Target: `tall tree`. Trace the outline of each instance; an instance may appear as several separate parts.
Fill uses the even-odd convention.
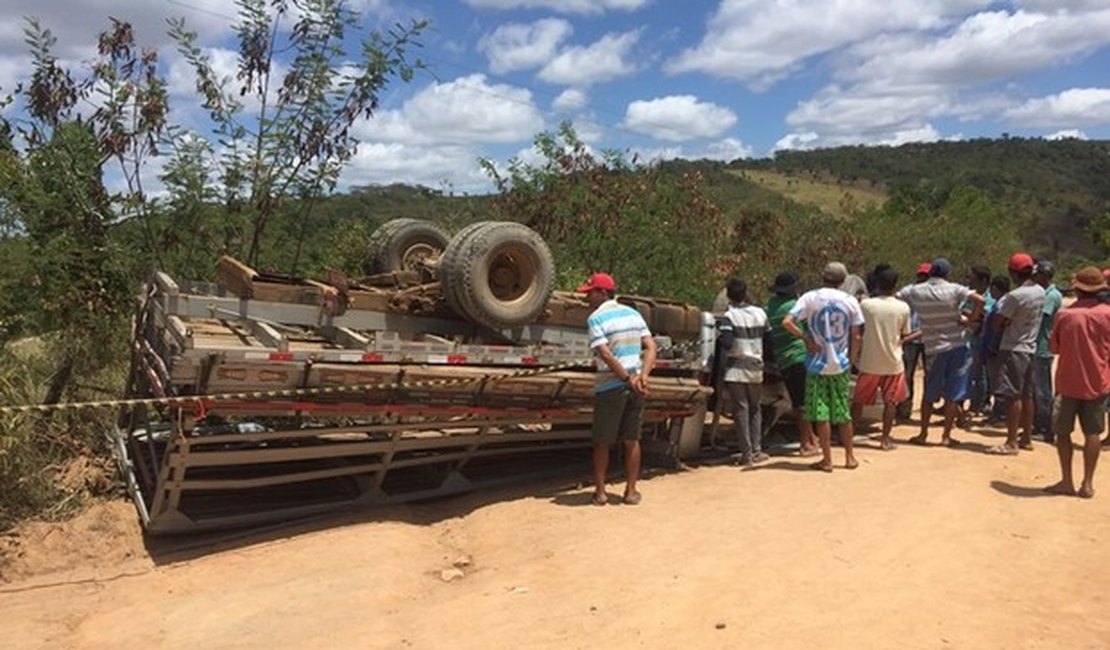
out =
[[[220,79],[207,53],[198,45],[195,32],[188,31],[183,20],[171,20],[171,35],[196,75],[196,87],[213,124],[220,150],[212,156],[222,194],[221,199],[232,222],[238,222],[241,239],[229,238],[225,243],[230,252],[241,253],[252,265],[260,262],[263,238],[270,221],[293,200],[306,230],[318,198],[334,189],[344,166],[354,154],[358,143],[353,127],[358,119],[371,116],[378,107],[382,90],[394,79],[409,81],[422,62],[407,57],[427,23],[420,21],[363,36],[358,54],[350,56],[346,48],[349,37],[359,31],[359,16],[340,0],[235,0],[239,16],[233,28],[239,38],[236,79]],[[291,264],[295,266],[301,254],[298,246]]]

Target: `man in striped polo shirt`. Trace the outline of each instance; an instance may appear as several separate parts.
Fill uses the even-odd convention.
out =
[[[594,310],[588,318],[587,326],[591,347],[598,356],[592,436],[593,444],[593,465],[595,489],[592,501],[595,505],[605,505],[608,500],[605,487],[610,448],[619,439],[624,443],[627,483],[622,502],[635,506],[642,498],[636,487],[641,457],[640,440],[645,396],[648,391],[648,378],[654,366],[657,346],[640,312],[615,300],[616,283],[608,273],[595,273],[576,291],[586,294],[587,301]]]
[[[720,329],[722,340],[722,349],[726,351],[727,359],[724,381],[731,402],[740,455],[739,465],[749,468],[770,458],[762,450],[762,429],[761,402],[764,361],[763,339],[769,332],[768,318],[763,309],[748,302],[746,282],[739,278],[732,278],[727,281],[726,290],[730,305]]]
[[[933,403],[944,397],[944,425],[941,444],[950,446],[958,443],[951,436],[957,413],[957,404],[967,398],[970,374],[971,360],[967,329],[961,319],[961,307],[965,302],[972,307],[967,322],[977,323],[981,320],[984,301],[982,296],[968,287],[948,281],[952,266],[946,258],[936,258],[930,265],[930,277],[926,282],[905,287],[897,293],[896,297],[908,303],[919,316],[926,357],[927,372],[922,403],[920,433],[909,441],[916,444],[926,444]]]

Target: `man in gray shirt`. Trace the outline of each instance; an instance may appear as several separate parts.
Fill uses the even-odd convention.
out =
[[[998,318],[993,325],[1002,333],[998,356],[992,365],[991,386],[994,396],[1007,401],[1007,439],[1005,443],[988,449],[988,453],[1006,455],[1018,454],[1019,448],[1032,449],[1031,436],[1033,412],[1033,361],[1045,296],[1044,288],[1033,281],[1034,259],[1026,253],[1015,253],[1009,260],[1008,269],[1016,287],[1001,299],[998,306]],[[1020,442],[1018,438],[1019,426],[1021,430]]]
[[[919,315],[927,363],[919,435],[910,439],[911,443],[925,445],[934,402],[944,397],[944,425],[941,442],[948,447],[959,443],[951,437],[957,413],[957,404],[967,398],[971,360],[966,328],[961,323],[961,306],[965,301],[972,305],[971,321],[979,322],[985,298],[968,287],[947,281],[952,266],[946,258],[936,258],[930,265],[930,277],[926,282],[908,286],[897,292],[896,297],[906,302]]]

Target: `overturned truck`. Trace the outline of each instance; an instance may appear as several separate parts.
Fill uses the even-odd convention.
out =
[[[216,283],[178,281],[158,272],[145,287],[135,319],[127,397],[134,402],[120,411],[113,438],[121,470],[146,530],[157,533],[252,525],[348,507],[428,498],[583,467],[592,415],[594,366],[584,325],[590,309],[577,295],[553,290],[554,272],[550,251],[535,231],[511,222],[479,222],[449,237],[433,223],[403,218],[386,223],[370,237],[370,275],[356,280],[331,271],[322,281],[262,273],[226,256],[219,261]],[[645,440],[650,450],[676,460],[698,450],[708,391],[697,379],[712,344],[713,321],[691,306],[657,298],[626,296],[620,299],[642,313],[656,335],[660,354],[645,412]]]

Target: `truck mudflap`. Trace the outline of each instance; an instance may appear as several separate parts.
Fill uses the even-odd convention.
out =
[[[592,417],[594,371],[584,330],[538,322],[501,333],[440,315],[390,313],[358,308],[331,310],[326,286],[310,301],[300,291],[270,292],[270,301],[227,295],[217,287],[182,286],[160,273],[148,287],[135,320],[127,398],[165,398],[167,403],[132,405],[121,410],[113,436],[118,462],[145,528],[152,533],[175,533],[254,525],[338,510],[431,498],[586,469]],[[698,452],[708,390],[697,379],[702,363],[698,339],[673,342],[667,336],[647,402],[643,430],[648,447],[675,459]],[[267,292],[254,277],[253,295]],[[167,401],[188,396],[187,405]]]

